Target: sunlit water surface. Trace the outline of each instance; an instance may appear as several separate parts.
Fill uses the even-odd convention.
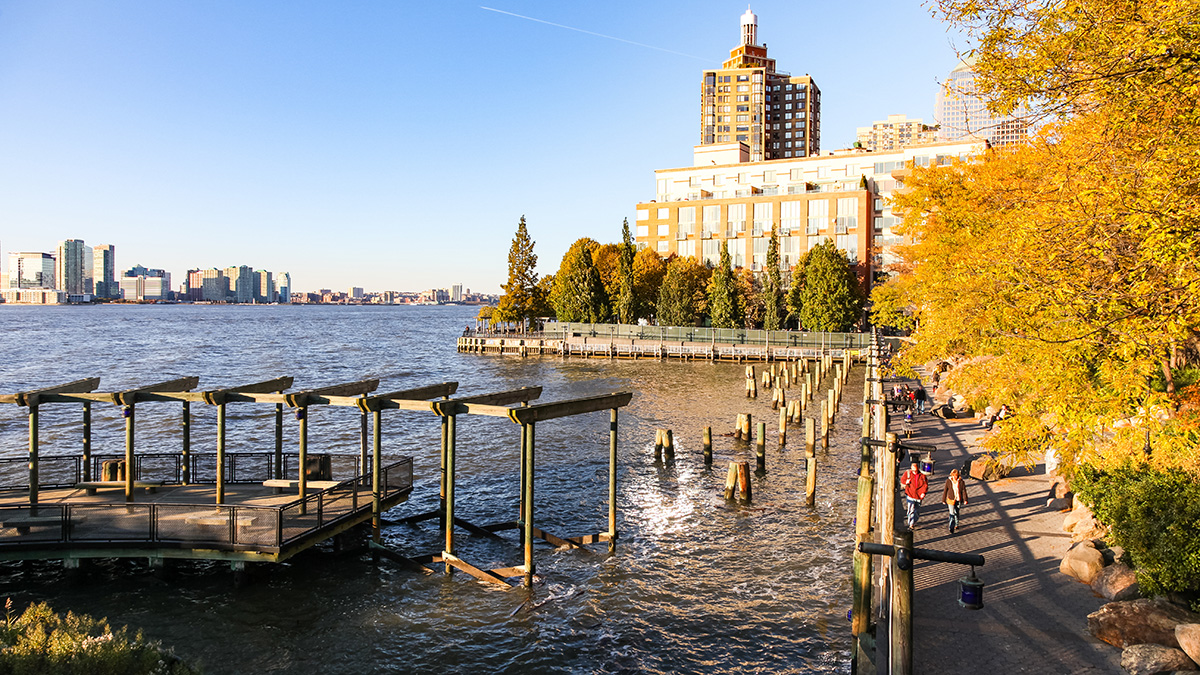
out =
[[[166,578],[156,577],[142,560],[97,561],[82,579],[69,584],[57,562],[0,562],[0,592],[20,606],[38,600],[136,627],[212,673],[521,672],[708,672],[832,673],[849,671],[849,577],[861,388],[858,371],[847,389],[829,455],[821,457],[816,508],[805,507],[802,429],[793,427],[787,450],[779,450],[769,395],[752,402],[744,397],[742,365],[727,364],[503,357],[456,353],[453,342],[476,313],[471,307],[132,306],[0,308],[0,392],[9,393],[96,375],[106,392],[194,374],[205,389],[292,375],[298,389],[377,377],[386,391],[455,380],[461,395],[542,385],[544,402],[630,389],[636,396],[620,416],[618,550],[611,556],[602,544],[590,551],[537,549],[539,583],[531,592],[485,585],[462,574],[422,576],[359,553],[338,555],[325,548],[255,570],[250,584],[234,589],[227,565],[183,562]],[[537,526],[570,537],[607,529],[607,412],[538,424]],[[478,524],[516,519],[519,427],[493,418],[460,417],[458,514]],[[436,506],[438,479],[438,422],[428,414],[392,412],[385,414],[384,455],[414,457],[416,482],[412,498],[389,513],[394,519]],[[753,507],[728,505],[721,496],[729,460],[753,458],[753,449],[724,435],[740,411],[768,423],[768,474],[755,478]],[[357,413],[321,408],[310,415],[310,451],[358,452]],[[230,406],[229,451],[264,451],[273,447],[273,414],[268,406]],[[139,449],[176,451],[180,435],[177,406],[145,404],[138,411]],[[48,455],[78,452],[78,406],[46,406],[42,415],[42,453]],[[459,533],[460,556],[488,568],[521,563],[515,534],[500,543]],[[419,527],[397,526],[384,531],[387,544],[412,555],[441,551],[440,536],[432,520]],[[123,452],[123,425],[116,407],[96,406],[94,452]],[[0,408],[0,456],[22,456],[28,430],[23,409]],[[215,449],[215,412],[193,405],[193,449]],[[679,454],[673,465],[654,466],[655,428],[673,428]],[[706,471],[701,457],[700,429],[714,427],[714,468]],[[296,422],[288,416],[285,434],[294,450]]]

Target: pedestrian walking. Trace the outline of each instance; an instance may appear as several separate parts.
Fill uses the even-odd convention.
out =
[[[901,475],[900,482],[905,491],[906,505],[906,522],[910,530],[916,529],[920,505],[928,490],[928,482],[925,476],[919,470],[918,461],[915,455],[910,468]]]
[[[925,414],[925,406],[927,395],[924,387],[918,386],[913,395],[916,408],[918,413]]]
[[[943,502],[947,505],[949,513],[949,531],[952,535],[958,527],[960,507],[968,503],[967,495],[964,482],[961,477],[958,469],[953,469],[945,483],[943,494]]]

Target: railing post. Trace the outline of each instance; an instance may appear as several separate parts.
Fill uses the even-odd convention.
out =
[[[533,555],[534,524],[535,440],[535,422],[528,422],[525,436],[526,442],[525,452],[526,474],[525,506],[524,519],[524,583],[526,587],[532,587],[535,569]]]
[[[617,536],[616,522],[617,504],[617,458],[618,436],[618,408],[612,408],[610,414],[609,480],[609,514],[608,523],[609,549],[610,553],[615,551]]]
[[[284,474],[283,463],[283,419],[284,407],[282,403],[276,404],[275,425],[275,462],[273,479],[282,479]]]
[[[454,555],[454,517],[455,459],[456,415],[450,414],[443,417],[447,433],[446,452],[445,493],[444,510],[445,526],[445,553]],[[447,562],[445,566],[445,571],[448,575],[452,573],[453,567]]]
[[[135,405],[131,403],[124,407],[123,412],[126,421],[125,464],[125,502],[134,502],[134,490],[133,486],[134,474]]]
[[[190,401],[182,401],[182,429],[181,452],[180,483],[187,486],[190,482],[190,444],[191,424]]]
[[[219,403],[217,407],[217,444],[216,467],[216,504],[223,504],[225,496],[225,471],[226,449],[226,412],[224,403]]]
[[[890,628],[890,639],[889,652],[891,664],[891,675],[912,675],[912,643],[913,635],[911,602],[913,593],[912,552],[912,530],[905,529],[895,533],[897,552],[892,558],[892,571],[893,575],[891,605],[889,620]],[[902,550],[907,551],[907,557],[901,554]]]
[[[83,427],[82,450],[82,480],[85,482],[91,481],[91,439],[92,433],[91,410],[91,401],[85,401],[83,405]]]
[[[373,456],[372,467],[372,533],[373,541],[377,544],[381,544],[381,508],[382,504],[381,487],[382,423],[382,409],[373,410],[374,422]]]
[[[307,507],[304,501],[307,491],[307,478],[306,474],[307,454],[307,432],[308,428],[307,415],[307,405],[298,408],[296,412],[299,424],[299,435],[298,460],[299,464],[298,475],[298,497],[301,501],[300,506],[300,513],[305,514]]]
[[[29,425],[29,462],[28,466],[29,476],[29,502],[32,511],[36,509],[39,497],[39,411],[37,403],[29,405],[28,421]]]

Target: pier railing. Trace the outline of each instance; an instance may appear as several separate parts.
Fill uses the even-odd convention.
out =
[[[668,342],[697,342],[814,349],[865,349],[871,342],[871,333],[846,333],[799,331],[770,331],[754,329],[745,329],[581,323],[569,322],[546,322],[540,332],[502,333],[473,332],[469,337],[494,337],[557,340],[571,340],[576,338],[655,341]]]
[[[370,507],[374,495],[369,477],[356,475],[330,488],[281,505],[260,506],[185,503],[45,504],[0,507],[0,528],[7,536],[0,538],[0,549],[36,547],[59,544],[75,547],[94,545],[104,547],[120,544],[142,547],[210,546],[226,550],[277,550],[316,530],[330,526]],[[381,467],[381,500],[386,500],[413,487],[412,458],[403,459]]]

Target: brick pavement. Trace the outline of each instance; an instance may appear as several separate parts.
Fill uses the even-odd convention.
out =
[[[1059,563],[1070,545],[1070,536],[1061,530],[1063,514],[1045,507],[1050,485],[1040,464],[1031,472],[1020,466],[1006,479],[984,482],[965,477],[970,504],[962,509],[957,533],[948,534],[946,507],[939,502],[944,483],[952,468],[961,468],[968,457],[982,451],[975,445],[984,432],[975,420],[944,420],[928,414],[914,416],[914,442],[936,444],[936,468],[913,539],[916,547],[985,555],[986,564],[975,572],[985,584],[983,610],[964,610],[957,605],[958,579],[970,572],[966,566],[920,561],[914,566],[914,672],[919,675],[987,673],[993,675],[1030,674],[1123,674],[1119,650],[1090,636],[1085,617],[1105,603],[1090,588],[1058,572]],[[899,432],[899,417],[891,425]]]

